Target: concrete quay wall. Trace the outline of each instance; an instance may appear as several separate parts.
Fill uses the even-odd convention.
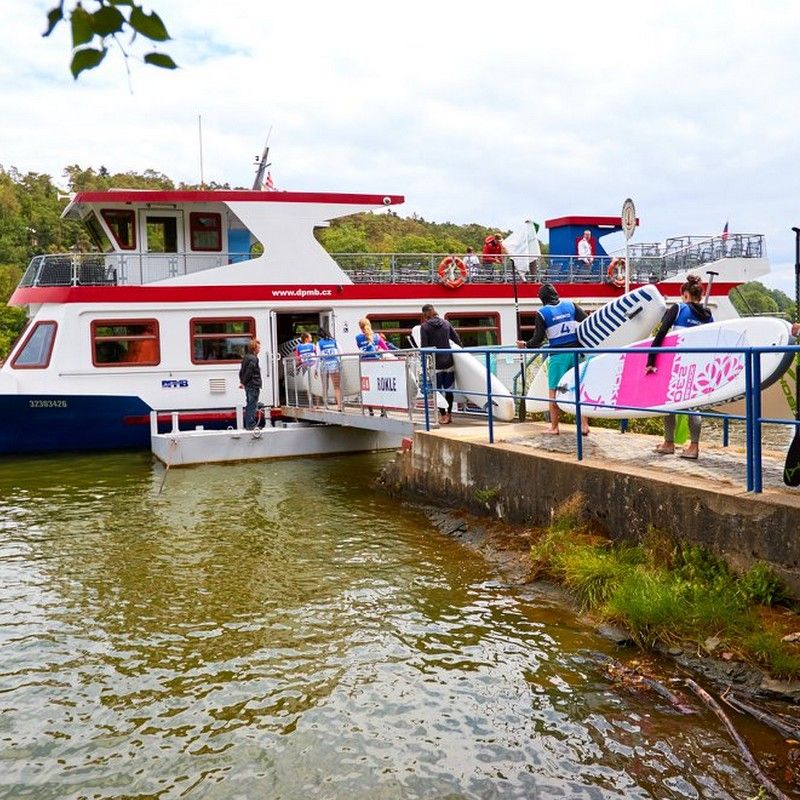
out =
[[[800,597],[800,496],[775,491],[757,495],[729,484],[596,458],[578,462],[573,454],[544,451],[503,442],[492,445],[435,432],[417,432],[410,450],[399,452],[383,477],[387,485],[396,491],[498,517],[511,522],[540,526],[548,525],[555,508],[578,491],[585,497],[587,514],[614,538],[638,541],[651,525],[682,541],[702,545],[725,560],[738,572],[758,561],[766,562],[780,575],[796,596]]]

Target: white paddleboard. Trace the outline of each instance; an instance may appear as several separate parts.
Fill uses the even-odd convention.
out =
[[[602,347],[623,347],[648,337],[666,312],[666,302],[657,287],[651,284],[646,284],[611,301],[587,316],[577,327],[578,346],[589,348]],[[547,379],[548,361],[544,360],[533,377],[525,400],[527,413],[541,413],[548,410],[548,383]]]
[[[486,411],[486,365],[467,352],[454,356],[455,378],[454,391],[470,403]],[[515,417],[515,405],[508,389],[497,376],[491,375],[491,384],[493,417],[501,421],[512,421]],[[415,326],[412,330],[412,336],[415,342],[421,342],[420,326]],[[452,351],[463,351],[457,343],[450,341]]]
[[[656,359],[656,373],[645,374],[647,354],[635,351],[651,344],[652,338],[631,345],[628,352],[617,354],[599,354],[580,365],[580,376],[582,411],[588,416],[603,418],[625,418],[658,416],[666,412],[705,408],[730,401],[744,394],[746,385],[744,355],[720,352],[727,348],[783,346],[790,342],[790,324],[784,320],[766,317],[720,321],[690,328],[673,329],[662,342],[664,347],[697,347],[713,349],[708,353],[660,353]],[[766,353],[761,356],[761,386],[767,386],[778,380],[791,364],[792,353]],[[557,399],[567,409],[574,408],[575,390],[575,370],[565,375],[557,392]],[[660,411],[636,410],[657,407]]]
[[[651,336],[666,310],[666,302],[658,289],[651,283],[630,291],[611,301],[589,315],[578,324],[576,332],[580,346],[588,348],[605,347],[623,347]]]

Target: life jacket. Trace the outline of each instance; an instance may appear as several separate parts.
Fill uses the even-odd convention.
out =
[[[334,371],[338,370],[339,359],[338,356],[338,345],[334,339],[319,339],[318,346],[323,366],[330,371]]]
[[[675,321],[672,327],[679,328],[692,327],[708,323],[714,321],[710,311],[707,319],[699,318],[690,303],[678,302],[679,311]]]
[[[373,337],[371,341],[367,339],[367,336],[363,333],[358,333],[355,338],[356,344],[360,351],[371,354],[376,354],[371,357],[377,357],[377,352],[380,345],[380,338],[377,333],[373,333]]]
[[[316,348],[312,341],[298,344],[295,348],[295,352],[297,359],[301,365],[308,365],[313,361],[313,357],[316,352]]]
[[[574,303],[568,300],[561,300],[555,305],[545,305],[539,311],[545,323],[546,335],[550,347],[565,347],[577,345],[577,337],[576,333],[577,325],[575,319],[576,313]]]

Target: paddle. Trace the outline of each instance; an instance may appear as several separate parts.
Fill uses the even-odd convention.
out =
[[[788,451],[784,468],[784,482],[787,486],[796,487],[800,486],[800,426],[795,426],[795,434]],[[791,229],[795,232],[796,258],[795,263],[796,295],[795,322],[800,322],[800,228],[795,227]],[[795,377],[795,420],[800,422],[800,367],[798,359],[794,359]]]

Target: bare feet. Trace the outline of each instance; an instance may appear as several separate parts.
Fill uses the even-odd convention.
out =
[[[559,429],[548,428],[544,433],[548,435],[559,435]]]
[[[698,459],[699,453],[699,446],[696,444],[691,444],[682,450],[682,452],[678,455],[682,458],[694,460]]]
[[[654,448],[653,452],[660,455],[669,455],[674,454],[675,450],[673,443],[666,443],[666,442]]]

